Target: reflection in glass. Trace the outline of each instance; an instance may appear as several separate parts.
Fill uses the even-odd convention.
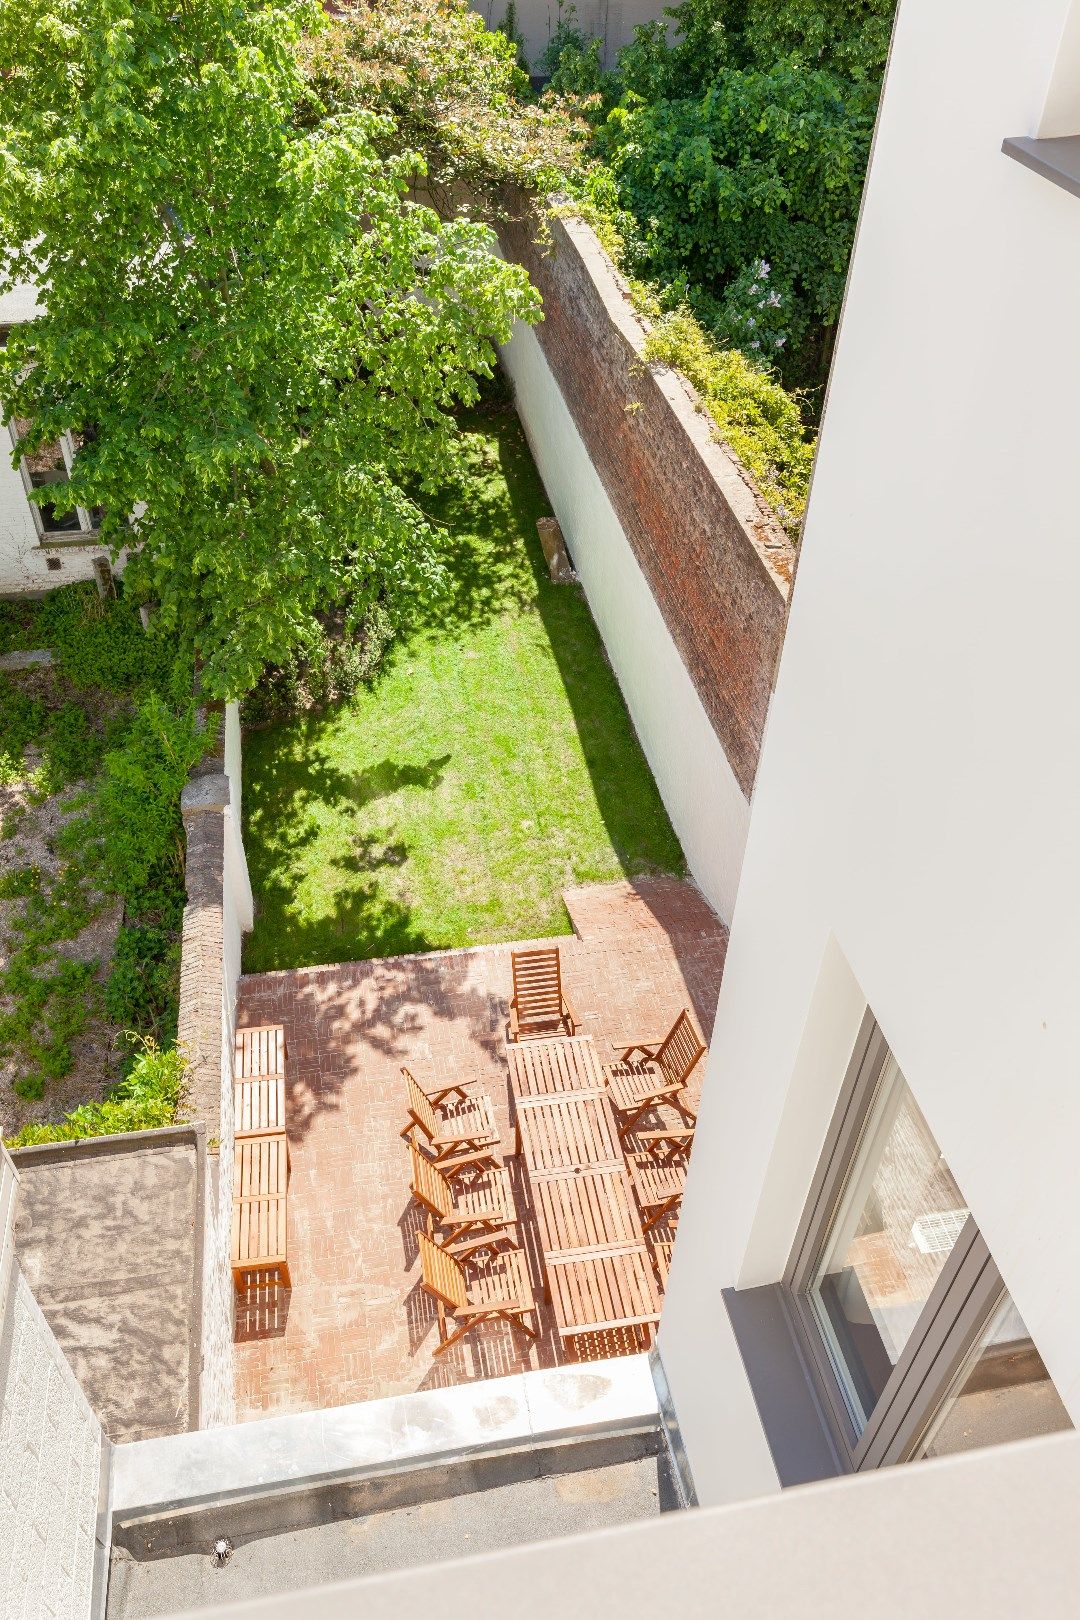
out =
[[[809,1294],[858,1434],[862,1432],[969,1215],[965,1202],[894,1059],[889,1056],[853,1167]]]
[[[937,1417],[919,1453],[923,1457],[938,1457],[1012,1440],[1030,1438],[1073,1427],[1071,1420],[1025,1325],[1010,1297],[1006,1295],[973,1351]]]

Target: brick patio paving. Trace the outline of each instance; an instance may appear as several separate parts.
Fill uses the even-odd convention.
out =
[[[247,976],[240,983],[240,1025],[283,1023],[288,1044],[287,1112],[292,1165],[289,1208],[292,1287],[264,1312],[260,1302],[237,1311],[237,1398],[239,1418],[337,1405],[555,1364],[568,1358],[546,1309],[541,1312],[542,1340],[530,1347],[501,1323],[479,1329],[438,1359],[435,1306],[419,1285],[416,1233],[420,1218],[409,1197],[407,1152],[399,1136],[405,1117],[400,1067],[407,1064],[426,1085],[474,1076],[495,1101],[506,1154],[512,1147],[504,1039],[512,945],[495,946]],[[644,879],[568,891],[564,897],[577,933],[559,939],[565,981],[583,1027],[607,1062],[613,1045],[665,1033],[683,1006],[689,1005],[708,1041],[723,967],[727,932],[694,887],[673,879]],[[515,1166],[515,1190],[528,1227],[528,1200]],[[542,1302],[542,1280],[532,1251],[533,1282]],[[701,1060],[690,1087],[693,1095],[706,1066]]]

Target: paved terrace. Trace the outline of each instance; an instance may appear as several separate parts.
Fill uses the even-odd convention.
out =
[[[530,1264],[541,1313],[541,1340],[528,1346],[503,1323],[480,1328],[438,1359],[435,1304],[420,1288],[416,1234],[421,1218],[410,1198],[407,1154],[399,1134],[405,1119],[401,1065],[408,1065],[426,1086],[474,1076],[496,1103],[505,1154],[512,1151],[504,1035],[510,986],[510,944],[248,976],[240,984],[240,1025],[283,1024],[288,1045],[287,1106],[292,1165],[289,1203],[291,1288],[265,1306],[237,1308],[237,1394],[239,1418],[326,1407],[559,1364],[568,1358],[544,1308],[536,1252]],[[584,1033],[593,1036],[603,1061],[634,1038],[660,1038],[686,1005],[709,1040],[726,948],[727,932],[694,887],[673,879],[640,880],[568,891],[565,898],[576,933],[559,939],[565,981]],[[521,1176],[515,1170],[515,1192],[530,1247],[530,1214]],[[689,1088],[695,1099],[705,1065],[703,1058]]]

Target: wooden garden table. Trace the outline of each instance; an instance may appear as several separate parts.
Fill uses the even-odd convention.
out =
[[[593,1043],[587,1036],[522,1043],[509,1049],[519,1151],[530,1189],[549,1294],[561,1338],[654,1326],[660,1318],[659,1295],[612,1108]]]
[[[516,1108],[518,1149],[531,1176],[577,1173],[583,1169],[603,1169],[625,1172],[625,1164],[614,1114],[603,1088],[516,1098]]]
[[[592,1039],[586,1035],[536,1040],[508,1045],[511,1087],[516,1098],[582,1090],[604,1089],[604,1078],[599,1059]]]

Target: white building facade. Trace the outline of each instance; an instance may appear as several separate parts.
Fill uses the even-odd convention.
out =
[[[786,640],[766,733],[693,1159],[658,1344],[673,1409],[698,1499],[725,1503],[785,1484],[1067,1427],[1080,1418],[1080,1226],[1073,1215],[1080,1122],[1079,756],[1071,713],[1080,667],[1072,609],[1080,576],[1075,468],[1080,364],[1080,198],[1069,176],[1080,133],[1080,5],[1053,0],[902,0],[829,393]]]
[[[95,577],[94,560],[107,558],[107,551],[98,544],[95,515],[82,509],[60,515],[28,498],[29,489],[66,480],[76,448],[70,436],[12,464],[12,453],[17,443],[21,425],[8,417],[0,406],[0,596],[36,593]],[[12,326],[34,318],[39,311],[34,288],[24,285],[0,295],[0,343]]]

